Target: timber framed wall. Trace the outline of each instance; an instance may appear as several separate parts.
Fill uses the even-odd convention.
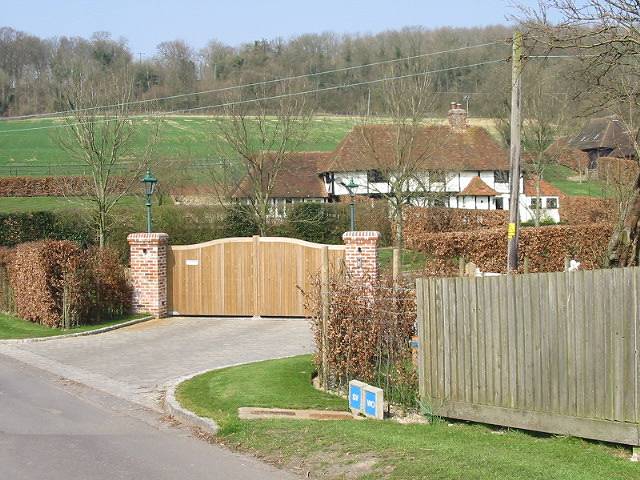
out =
[[[418,365],[421,397],[441,416],[546,432],[564,434],[639,446],[640,390],[638,375],[640,370],[639,300],[640,268],[617,269],[475,278],[433,278],[417,280],[418,326],[420,345]]]
[[[305,317],[304,299],[302,291],[308,289],[313,276],[320,273],[322,266],[322,249],[328,249],[329,271],[339,271],[344,268],[345,245],[323,245],[290,238],[256,237],[222,239],[194,245],[180,246],[171,246],[168,253],[168,310],[170,314],[190,315],[267,316]]]

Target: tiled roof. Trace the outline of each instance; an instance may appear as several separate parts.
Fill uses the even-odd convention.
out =
[[[440,125],[422,126],[415,129],[408,127],[403,130],[393,125],[370,125],[356,127],[343,139],[332,156],[326,171],[342,172],[346,171],[389,170],[399,163],[398,158],[406,159],[420,169],[427,171],[478,171],[509,170],[509,153],[496,142],[485,129],[478,127],[469,127],[461,131],[455,130],[448,126]],[[398,154],[402,147],[411,146],[405,153]],[[412,142],[403,139],[411,135],[415,137]]]
[[[544,180],[540,180],[540,196],[562,196],[562,192],[551,184]],[[536,186],[535,177],[531,177],[524,180],[524,195],[531,197],[536,197]]]
[[[485,183],[480,177],[476,176],[477,177],[473,177],[469,184],[461,192],[457,193],[457,196],[493,196],[497,195],[497,191],[492,188]]]
[[[323,165],[327,163],[330,152],[289,152],[282,160],[272,190],[270,194],[271,198],[326,198],[328,194],[323,179],[319,176],[318,171],[323,169]],[[250,188],[249,179],[245,178],[240,185],[234,197],[241,198],[249,196]]]
[[[569,146],[585,150],[605,148],[618,149],[621,155],[625,156],[634,152],[633,143],[633,136],[622,120],[616,114],[611,116],[599,118],[592,118],[589,121],[578,134],[569,141]]]

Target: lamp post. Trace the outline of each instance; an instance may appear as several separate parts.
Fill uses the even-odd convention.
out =
[[[151,233],[152,229],[151,202],[151,198],[155,190],[155,186],[158,180],[154,177],[148,168],[147,171],[142,181],[145,187],[146,202],[145,204],[147,208],[147,233]]]
[[[355,232],[355,198],[356,192],[355,190],[359,185],[355,183],[353,178],[351,178],[348,184],[341,182],[344,187],[348,190],[351,198],[350,205],[350,230]]]

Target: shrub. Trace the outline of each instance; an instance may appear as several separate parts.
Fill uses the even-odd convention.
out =
[[[62,240],[66,239],[76,241],[83,245],[87,245],[93,243],[93,234],[88,223],[77,211],[56,213],[45,211],[43,212],[16,213],[0,214],[0,246],[11,247],[22,243],[46,239]]]
[[[130,309],[131,289],[127,282],[124,267],[118,262],[116,253],[106,249],[95,249],[83,250],[75,242],[46,240],[21,244],[16,249],[14,259],[10,267],[10,280],[17,315],[27,320],[52,327],[71,326],[109,318],[126,313]]]
[[[327,365],[322,364],[323,337],[322,333],[321,300],[319,282],[315,282],[313,290],[304,293],[307,305],[312,314],[312,325],[317,351],[315,361],[320,371],[327,371],[331,389],[344,391],[349,381],[355,379],[371,383],[384,389],[386,398],[395,403],[411,407],[416,407],[417,379],[409,342],[415,334],[416,311],[415,290],[404,288],[394,289],[391,280],[385,277],[371,286],[368,282],[355,282],[347,278],[335,276],[330,281],[330,309],[327,321]]]
[[[338,221],[337,215],[332,215],[326,205],[318,203],[302,203],[294,205],[286,219],[293,237],[312,242],[321,243],[334,243],[336,228]]]
[[[248,206],[237,204],[229,208],[226,212],[222,229],[224,237],[246,237],[256,235],[259,233],[258,227],[253,220]]]

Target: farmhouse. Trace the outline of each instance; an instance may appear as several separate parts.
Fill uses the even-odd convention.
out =
[[[289,205],[301,202],[336,202],[351,194],[380,199],[398,184],[392,180],[400,169],[409,165],[413,173],[403,186],[411,193],[411,203],[416,205],[485,210],[509,210],[509,153],[499,145],[484,128],[468,126],[466,111],[458,104],[452,104],[448,117],[448,125],[430,125],[398,133],[397,126],[386,124],[355,127],[341,142],[333,152],[306,152],[290,153],[282,160],[275,177],[267,172],[262,175],[263,185],[272,182],[270,200],[272,217],[283,217]],[[520,177],[520,217],[523,222],[532,221],[537,211],[541,217],[560,222],[559,210],[560,192],[542,179],[540,182],[538,207],[536,182],[532,179],[525,181]],[[256,181],[247,174],[235,195],[236,199],[245,203],[249,201],[252,182]],[[409,140],[401,136],[409,134],[415,137]]]
[[[355,127],[337,147],[325,169],[321,171],[330,198],[339,198],[350,193],[349,184],[358,186],[350,188],[358,195],[380,197],[390,192],[393,182],[389,181],[399,169],[407,165],[417,172],[414,179],[407,182],[406,188],[412,189],[416,194],[411,202],[417,205],[486,210],[509,210],[509,154],[483,128],[468,126],[466,111],[458,104],[452,104],[448,114],[448,125],[435,125],[425,126],[411,133],[415,137],[409,141],[405,140],[394,125],[375,125]],[[560,192],[542,179],[540,185],[540,215],[558,223]],[[520,218],[524,221],[533,220],[537,201],[535,183],[532,179],[525,182],[520,177]]]

